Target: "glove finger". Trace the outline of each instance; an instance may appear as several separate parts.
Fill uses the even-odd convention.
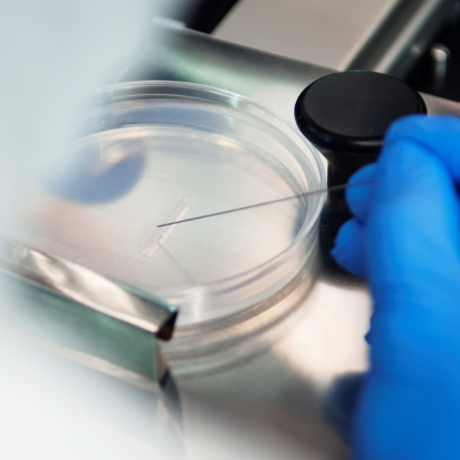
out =
[[[372,183],[348,187],[346,190],[346,197],[350,208],[352,212],[361,222],[366,222],[370,206],[372,193],[374,184]],[[360,169],[350,178],[349,183],[351,185],[367,181],[374,181],[377,173],[377,164],[370,164]]]
[[[365,277],[367,273],[366,265],[365,242],[365,229],[356,218],[348,221],[342,226],[336,238],[335,246],[331,253],[338,263],[347,270],[361,277]]]
[[[403,140],[411,140],[422,145],[437,156],[443,161],[454,178],[456,184],[460,183],[460,119],[454,116],[448,115],[431,116],[427,117],[423,115],[415,115],[403,118],[393,123],[388,132],[385,139],[385,145],[389,146],[393,143]]]
[[[379,161],[379,173],[376,180],[373,199],[368,224],[367,248],[369,256],[369,272],[376,302],[388,300],[400,302],[406,300],[415,304],[425,305],[428,309],[438,305],[446,297],[451,298],[452,292],[458,291],[457,287],[460,283],[459,257],[460,253],[460,222],[456,189],[449,171],[443,162],[429,150],[416,141],[401,139],[387,145]]]

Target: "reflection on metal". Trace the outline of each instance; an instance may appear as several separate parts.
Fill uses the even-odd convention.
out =
[[[356,0],[344,2],[339,0],[320,2],[314,0],[240,0],[213,33],[215,37],[245,46],[287,57],[340,70],[356,69],[373,70],[394,75],[402,78],[427,47],[452,10],[457,0]]]
[[[213,37],[190,30],[164,27],[152,35],[152,38],[141,56],[120,79],[120,81],[161,80],[182,81],[210,85],[249,97],[294,124],[294,105],[301,91],[316,79],[334,72],[334,70],[235,45]],[[447,113],[460,114],[460,104],[447,100],[423,94],[429,113]],[[160,35],[162,37],[154,47],[153,42]],[[416,49],[421,51],[420,45],[415,44]]]
[[[38,340],[44,346],[68,357],[72,360],[112,375],[126,371],[125,379],[132,380],[134,373],[153,381],[159,381],[167,370],[157,345],[157,339],[167,340],[171,338],[177,313],[176,309],[162,304],[160,300],[127,286],[118,283],[62,258],[54,257],[3,236],[0,240],[0,283],[3,293],[8,296],[8,302],[3,302],[1,309],[2,322],[16,330],[20,330],[32,340]]]
[[[344,71],[346,66],[380,26],[390,11],[402,0],[329,0],[325,1],[311,0],[240,0],[212,33],[218,38],[260,50],[295,59]]]
[[[427,107],[428,113],[433,115],[436,114],[451,114],[460,117],[460,103],[424,93],[421,93]]]
[[[294,122],[293,107],[298,96],[304,88],[315,80],[332,72],[332,70],[306,63],[276,56],[236,45],[187,29],[168,28],[163,26],[157,26],[157,30],[153,31],[144,52],[122,76],[118,81],[123,82],[145,80],[167,80],[206,84],[247,96],[289,121]]]
[[[413,46],[412,44],[410,51],[412,56],[416,59],[420,58],[422,56],[423,52],[423,51],[422,47],[418,44],[414,44]]]
[[[128,286],[119,284],[82,266],[61,258],[52,256],[18,242],[2,237],[0,241],[0,268],[24,280],[50,292],[79,303],[98,312],[153,333],[159,338],[166,340],[171,338],[177,312],[175,308],[164,305],[159,299],[155,299],[147,293],[141,293]]]
[[[378,72],[387,73],[402,79],[412,67],[415,62],[427,48],[442,25],[448,18],[454,7],[456,0],[403,0],[398,3],[391,13],[375,32],[371,39],[363,46],[359,53],[347,67],[347,69],[373,70]]]
[[[450,50],[441,43],[436,43],[431,46],[430,53],[431,57],[434,63],[434,80],[436,94],[442,92],[444,88],[448,64],[450,56]]]

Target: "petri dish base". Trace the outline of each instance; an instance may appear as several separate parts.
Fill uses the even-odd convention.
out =
[[[178,327],[211,322],[237,314],[270,297],[291,282],[306,264],[317,237],[319,216],[323,200],[322,194],[303,197],[302,193],[324,187],[324,170],[316,150],[293,128],[276,116],[241,96],[217,89],[195,84],[168,82],[137,82],[109,86],[98,91],[96,105],[84,113],[81,137],[64,156],[58,174],[34,192],[27,205],[28,212],[19,219],[14,235],[29,244],[74,261],[94,270],[154,294],[179,307]],[[161,227],[157,225],[290,197],[300,195],[292,199],[207,218]]]

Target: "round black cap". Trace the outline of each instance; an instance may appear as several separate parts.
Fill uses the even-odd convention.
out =
[[[358,154],[375,153],[380,151],[385,133],[392,122],[401,117],[413,114],[427,114],[426,106],[421,96],[407,84],[394,77],[370,71],[347,71],[329,75],[313,82],[300,94],[295,107],[295,116],[298,127],[307,138],[319,148],[334,151],[350,152]]]

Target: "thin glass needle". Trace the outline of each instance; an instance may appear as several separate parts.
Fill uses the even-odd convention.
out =
[[[249,209],[268,205],[281,202],[299,198],[305,197],[316,194],[324,193],[328,191],[339,191],[349,187],[353,187],[358,186],[369,184],[373,182],[373,180],[368,180],[349,184],[342,184],[326,188],[308,192],[283,198],[273,200],[237,208],[205,215],[195,217],[182,220],[165,223],[158,225],[157,228],[183,223],[216,216],[235,212]]]

